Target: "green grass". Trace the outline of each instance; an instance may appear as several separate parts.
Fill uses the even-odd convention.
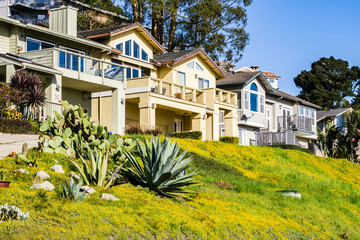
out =
[[[360,167],[342,159],[329,159],[317,157],[295,150],[285,150],[277,148],[255,147],[245,147],[217,142],[205,142],[183,139],[178,141],[184,149],[189,149],[188,155],[195,157],[190,169],[200,172],[197,178],[202,184],[194,189],[199,193],[190,201],[162,198],[145,190],[141,190],[131,185],[120,185],[106,191],[96,188],[97,192],[83,202],[77,203],[59,199],[54,191],[43,195],[29,189],[32,183],[32,175],[41,169],[52,175],[50,181],[55,185],[62,181],[71,169],[68,158],[60,155],[32,153],[32,158],[38,158],[39,168],[27,168],[31,175],[18,177],[11,175],[11,188],[0,190],[0,204],[8,203],[17,205],[21,210],[30,212],[30,220],[25,222],[15,221],[0,223],[0,239],[360,239],[358,224],[360,220]],[[6,167],[11,171],[22,166],[8,158],[0,161],[0,167]],[[277,190],[298,190],[302,195],[301,199],[282,196]],[[52,173],[48,168],[55,164],[55,159],[63,165],[66,175]],[[119,198],[119,202],[107,202],[99,199],[102,192],[110,193]],[[224,182],[234,187],[229,189],[220,187],[214,182]]]

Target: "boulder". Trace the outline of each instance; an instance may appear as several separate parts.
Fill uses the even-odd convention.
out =
[[[20,174],[29,174],[28,170],[24,169],[17,169],[13,171],[15,172],[13,173]]]
[[[110,194],[103,193],[101,196],[101,199],[114,201],[118,201],[121,200],[117,198]]]
[[[55,165],[51,167],[50,168],[50,169],[57,173],[65,173],[61,165]]]
[[[39,189],[43,189],[49,191],[51,191],[55,189],[55,188],[50,182],[46,181],[44,181],[44,182],[36,184],[35,184],[29,188],[31,189],[35,189],[35,190]]]
[[[35,176],[34,179],[39,180],[43,180],[50,179],[50,177],[46,172],[42,171],[38,171]]]
[[[73,178],[76,179],[80,179],[80,176],[74,173],[75,172],[70,172],[68,176]]]
[[[91,194],[97,192],[92,188],[91,188],[88,186],[82,186],[80,189],[80,191],[82,191],[86,193]]]

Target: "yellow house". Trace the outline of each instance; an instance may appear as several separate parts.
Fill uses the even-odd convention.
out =
[[[237,101],[236,94],[216,88],[216,81],[225,77],[223,73],[202,49],[197,49],[168,53],[149,33],[145,27],[137,23],[121,25],[98,30],[81,32],[79,36],[99,42],[117,50],[120,54],[108,56],[110,61],[119,64],[126,69],[125,112],[126,124],[134,122],[148,128],[158,127],[165,133],[185,131],[203,131],[203,140],[217,140],[219,136],[219,112],[224,110],[225,136],[237,136]],[[111,101],[111,93],[102,92],[92,95],[92,112],[102,114],[103,110],[107,108],[106,103]],[[92,117],[97,118],[96,113]]]

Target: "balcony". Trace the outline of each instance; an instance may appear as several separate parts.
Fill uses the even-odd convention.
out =
[[[146,76],[146,77],[127,79],[127,87],[126,94],[134,94],[138,93],[149,92],[155,95],[163,96],[181,100],[193,103],[201,104],[202,105],[206,104],[206,95],[203,90],[187,87],[182,85],[171,82],[166,81],[159,79]]]
[[[238,123],[241,124],[247,125],[253,127],[265,128],[266,124],[266,122],[265,115],[262,113],[255,112],[248,110],[238,109]]]
[[[281,144],[301,146],[299,142],[294,133],[290,130],[282,130],[284,131],[276,132],[269,132],[265,131],[261,132],[257,132],[255,133],[256,137],[256,141],[255,145],[260,146],[265,146]]]
[[[300,130],[309,132],[313,133],[315,127],[313,123],[313,119],[305,116],[294,115],[290,115],[288,116],[280,116],[277,118],[278,122],[278,130],[285,129],[289,129],[294,131],[298,131]]]
[[[79,79],[100,84],[104,84],[104,80],[111,80],[124,81],[124,72],[122,67],[120,64],[108,62],[103,60],[65,50],[60,49],[56,48],[49,48],[47,49],[25,52],[18,54],[22,57],[30,59],[35,63],[60,70],[62,71],[65,77]],[[91,75],[95,78],[89,78],[89,75]]]

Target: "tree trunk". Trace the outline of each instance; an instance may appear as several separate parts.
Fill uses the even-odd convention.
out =
[[[174,42],[175,40],[175,34],[177,18],[177,7],[176,9],[172,9],[171,14],[170,23],[169,32],[168,49],[169,52],[173,51],[175,46]]]
[[[164,6],[163,1],[158,1],[154,0],[152,3],[152,34],[155,39],[161,44],[163,44],[163,34],[164,10]]]

